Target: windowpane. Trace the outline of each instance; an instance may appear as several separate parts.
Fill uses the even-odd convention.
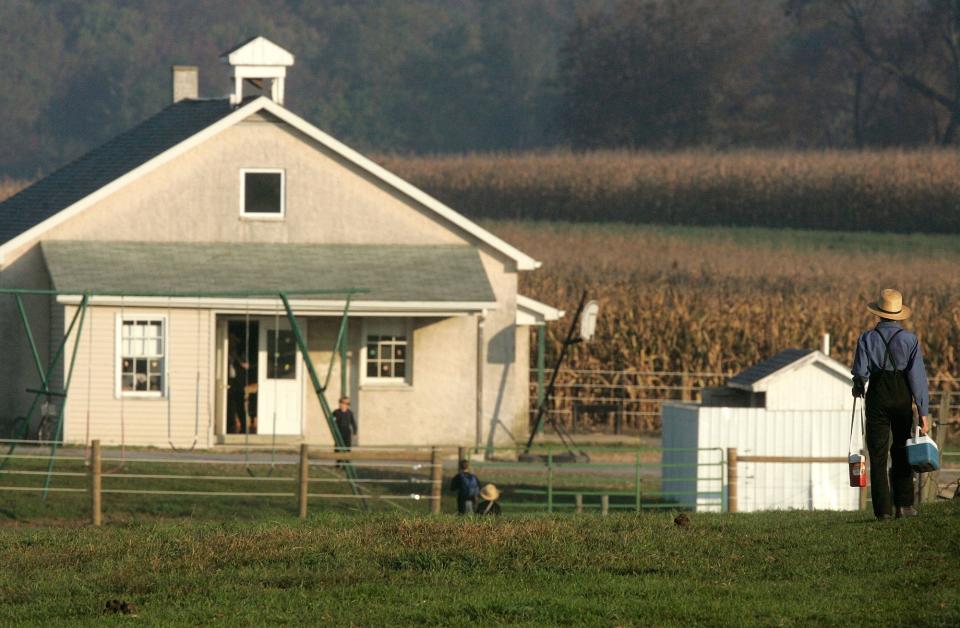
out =
[[[296,345],[292,330],[268,330],[267,341],[267,379],[296,379]]]
[[[120,387],[121,391],[148,392],[162,393],[164,388],[163,382],[164,372],[164,330],[162,321],[146,321],[124,320],[121,325],[121,336]]]
[[[278,172],[261,173],[257,172],[249,172],[245,175],[244,188],[245,195],[244,204],[244,212],[259,214],[282,214],[282,174]]]
[[[406,363],[407,343],[406,336],[394,333],[389,333],[389,328],[397,326],[397,321],[379,321],[370,325],[380,333],[367,335],[367,363],[366,376],[371,379],[403,379],[406,375]]]

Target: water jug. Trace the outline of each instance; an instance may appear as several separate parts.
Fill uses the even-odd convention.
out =
[[[849,479],[851,487],[865,487],[867,484],[865,458],[862,454],[851,454],[848,459],[849,461]]]

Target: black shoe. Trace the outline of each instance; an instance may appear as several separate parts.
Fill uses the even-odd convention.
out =
[[[919,513],[916,509],[911,506],[905,507],[896,507],[896,518],[902,518],[917,517]]]
[[[889,514],[884,514],[880,515],[877,515],[876,518],[879,521],[888,520],[892,518],[893,517]]]

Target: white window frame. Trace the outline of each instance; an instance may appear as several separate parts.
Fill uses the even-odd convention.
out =
[[[240,195],[239,199],[240,215],[242,219],[248,220],[281,221],[285,219],[286,205],[286,183],[285,170],[280,168],[242,168],[240,171]],[[279,173],[281,177],[280,192],[280,213],[247,212],[245,205],[245,181],[247,173],[266,173],[275,174]]]
[[[379,388],[408,389],[412,388],[413,376],[413,359],[414,351],[412,319],[397,317],[371,318],[363,317],[361,328],[360,377],[361,386],[367,388]],[[368,362],[367,353],[367,339],[372,334],[383,334],[390,333],[402,333],[406,339],[405,376],[388,378],[367,376],[367,369]],[[396,327],[392,330],[388,331],[381,329],[395,323]]]
[[[115,319],[115,398],[166,399],[169,393],[169,374],[170,346],[168,317],[162,314],[134,312],[130,313],[123,313],[117,312]],[[161,322],[161,334],[163,345],[163,364],[162,385],[163,391],[124,391],[122,387],[122,363],[123,359],[122,340],[122,332],[124,321]]]

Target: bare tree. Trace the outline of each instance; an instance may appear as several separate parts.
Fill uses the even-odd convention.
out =
[[[862,71],[875,69],[896,80],[901,86],[923,98],[940,111],[937,134],[942,145],[955,142],[960,124],[960,0],[800,0],[788,0],[787,11],[799,16],[808,11],[825,12],[846,35],[854,55],[850,63],[855,66],[855,135],[862,135]]]

